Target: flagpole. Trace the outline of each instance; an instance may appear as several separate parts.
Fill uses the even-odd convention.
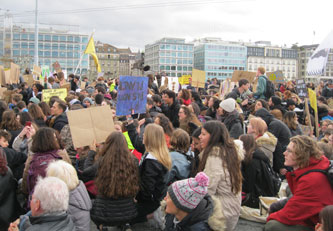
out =
[[[83,57],[85,53],[85,52],[84,50],[82,54],[81,54],[79,62],[74,72],[74,76],[75,75],[82,61]],[[89,36],[88,44],[90,40],[93,36],[95,32],[95,29],[94,29],[90,37]]]

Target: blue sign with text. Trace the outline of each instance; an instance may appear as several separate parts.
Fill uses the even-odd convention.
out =
[[[120,76],[118,90],[116,113],[117,116],[127,115],[141,113],[145,113],[146,111],[147,94],[148,84],[148,77],[123,76]]]

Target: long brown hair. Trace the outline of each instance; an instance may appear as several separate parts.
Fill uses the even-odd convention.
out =
[[[36,104],[31,104],[28,106],[28,110],[34,120],[45,120],[46,117],[45,116],[41,108]]]
[[[115,199],[124,198],[135,197],[139,189],[138,165],[135,164],[135,158],[128,148],[126,140],[124,136],[121,132],[113,131],[107,138],[102,148],[99,153],[100,158],[98,171],[97,176],[95,180],[95,184],[98,190],[98,193],[106,197]]]
[[[319,214],[320,222],[323,223],[323,231],[329,231],[333,230],[333,219],[332,221],[333,213],[333,205],[329,205],[324,208],[323,208]]]
[[[4,174],[5,176],[8,170],[6,156],[2,148],[0,148],[0,175],[4,176]]]
[[[214,147],[218,147],[220,149],[219,154],[220,158],[222,159],[223,167],[227,169],[230,175],[231,190],[235,195],[241,191],[242,180],[242,176],[240,166],[241,161],[238,155],[235,144],[233,140],[230,136],[228,131],[224,124],[219,121],[212,120],[214,121],[209,121],[204,124],[203,127],[210,135],[210,139],[209,139],[207,147],[203,150],[203,154],[199,164],[198,172],[204,171],[207,159],[211,152]]]
[[[3,114],[2,116],[1,129],[11,130],[14,131],[18,130],[23,126],[17,121],[16,116],[16,115],[13,110],[6,110]]]
[[[283,122],[287,125],[289,129],[296,130],[297,126],[297,122],[296,124],[294,117],[298,115],[293,111],[290,111],[286,112],[283,116]]]

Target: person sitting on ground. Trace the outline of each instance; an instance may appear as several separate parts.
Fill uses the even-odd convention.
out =
[[[330,206],[327,206],[323,209],[321,211],[319,215],[320,223],[317,224],[315,228],[315,231],[329,231],[333,230],[333,219],[332,221],[333,213],[333,205],[328,205]]]
[[[283,117],[283,121],[288,127],[291,133],[291,135],[292,137],[298,135],[303,135],[302,129],[301,128],[298,122],[298,117],[295,111],[289,111],[285,113]]]

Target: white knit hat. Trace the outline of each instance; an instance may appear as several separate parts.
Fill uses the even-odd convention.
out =
[[[219,106],[225,111],[230,113],[231,112],[235,110],[236,102],[233,98],[229,98],[227,99],[222,101]]]

